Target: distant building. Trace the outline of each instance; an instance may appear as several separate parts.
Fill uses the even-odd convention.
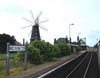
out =
[[[72,52],[76,52],[76,48],[74,48],[78,46],[77,43],[78,42],[71,42],[71,37],[69,41],[67,37],[66,38],[62,38],[54,39],[54,43],[60,43],[58,42],[62,43],[66,43],[69,47],[70,45],[71,51]]]
[[[16,41],[15,44],[15,45],[20,46],[24,45],[20,43],[21,42]]]
[[[80,39],[80,46],[86,46],[86,42],[84,40]]]
[[[82,49],[83,50],[85,50],[87,45],[86,44],[86,40],[82,39],[80,39],[79,42]]]
[[[55,41],[57,42],[66,42],[66,38],[60,38]]]
[[[62,42],[65,43],[69,43],[69,41],[67,37],[66,38],[62,38],[54,39],[54,43]]]

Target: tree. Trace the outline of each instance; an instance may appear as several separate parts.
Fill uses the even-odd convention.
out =
[[[29,55],[28,53],[29,57],[30,58],[28,58],[30,62],[30,63],[35,64],[39,64],[43,63],[43,60],[41,55],[40,54],[40,50],[39,49],[34,47],[35,46],[29,45],[28,47]]]
[[[30,45],[34,46],[34,47],[39,49],[40,50],[40,54],[43,55],[44,55],[47,48],[46,43],[45,41],[41,40],[35,40],[31,42]]]
[[[14,36],[11,36],[7,34],[0,34],[0,52],[5,53],[6,52],[6,48],[7,42],[8,42],[13,45],[13,43],[14,45],[16,40]]]
[[[60,50],[60,56],[64,56],[70,54],[70,48],[66,43],[62,43],[60,42],[56,44],[55,43],[56,47],[57,45]]]
[[[15,57],[14,60],[15,61],[20,62],[18,61],[23,62],[24,62],[24,52],[17,52]]]
[[[44,53],[45,59],[46,61],[50,61],[53,60],[53,59],[56,55],[57,54],[55,50],[55,47],[51,44],[47,42],[46,45],[47,48],[45,50],[45,55]]]
[[[76,46],[76,50],[77,52],[81,50],[81,47],[80,46]]]
[[[55,57],[60,57],[61,52],[59,47],[56,45],[52,46],[54,47],[54,51]]]
[[[48,42],[46,42],[42,40],[35,40],[33,41],[29,44],[27,45],[28,51],[28,61],[29,59],[30,63],[35,64],[40,64],[47,61],[52,61],[55,57],[59,57],[64,56],[69,54],[70,50],[69,46],[65,43],[57,43],[54,45],[53,45]]]
[[[32,52],[35,47],[35,52],[37,48],[39,51],[39,57],[37,54],[36,57],[43,59],[41,60],[44,61],[49,61],[53,60],[54,57],[58,57],[60,52],[59,48],[58,47],[53,45],[48,42],[46,42],[42,40],[35,40],[31,42],[28,46],[29,50],[28,48],[29,54],[32,53],[34,53]],[[29,58],[31,58],[31,55],[33,58],[33,55],[31,54]],[[35,57],[36,56],[34,56],[34,57]]]
[[[40,50],[40,54],[42,57],[44,61],[49,61],[53,59],[55,57],[56,53],[54,50],[55,50],[53,45],[48,42],[46,42],[42,40],[36,40],[30,43],[32,44],[29,44]]]

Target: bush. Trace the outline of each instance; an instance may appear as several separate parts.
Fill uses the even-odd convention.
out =
[[[18,61],[19,61],[23,62],[24,60],[24,52],[17,52],[16,57],[15,55],[15,60]]]
[[[30,45],[34,46],[34,47],[39,49],[40,50],[40,54],[43,55],[44,55],[46,48],[47,50],[46,42],[42,40],[43,41],[39,40],[36,40],[32,41]]]
[[[28,59],[30,63],[35,64],[40,64],[44,62],[53,60],[53,58],[58,57],[64,56],[69,54],[70,53],[70,49],[68,45],[65,43],[57,43],[54,45],[53,45],[48,42],[46,42],[42,40],[35,40],[33,41],[29,44],[27,45],[28,51]]]
[[[56,45],[53,46],[54,48],[55,57],[60,57],[61,52],[58,46]]]
[[[80,51],[81,49],[81,47],[80,46],[76,46],[76,51]]]
[[[44,55],[45,57],[44,56],[45,60],[46,61],[51,61],[56,55],[55,49],[53,45],[49,43],[46,43],[46,47]]]
[[[40,54],[40,50],[39,49],[34,47],[35,46],[29,45],[28,48],[29,54],[29,58],[28,58],[30,62],[30,63],[35,64],[39,64],[43,63],[43,59],[41,55]]]
[[[64,56],[70,54],[70,47],[65,43],[58,43],[54,45],[56,45],[56,47],[57,45],[60,50],[60,56]]]
[[[42,56],[42,59],[45,61],[51,61],[56,55],[56,53],[53,45],[49,43],[42,40],[43,41],[37,40],[34,41],[30,43],[32,44],[29,45],[36,47],[34,48],[38,48],[40,51],[40,56]]]

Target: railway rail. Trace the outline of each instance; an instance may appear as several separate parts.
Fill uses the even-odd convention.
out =
[[[38,77],[39,78],[99,78],[100,76],[98,64],[98,60],[97,57],[96,52],[87,52],[85,53],[74,60],[71,61],[67,64],[65,64],[60,67],[58,66],[59,67],[55,70],[54,71],[52,70]]]

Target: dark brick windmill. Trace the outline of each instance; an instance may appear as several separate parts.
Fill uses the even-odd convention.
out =
[[[40,34],[39,27],[42,28],[42,29],[47,31],[48,30],[40,26],[40,23],[47,22],[48,20],[43,21],[39,22],[39,19],[42,13],[41,11],[38,16],[37,16],[35,20],[32,12],[31,10],[31,14],[32,16],[33,22],[25,18],[24,19],[29,22],[31,23],[31,25],[24,27],[24,28],[32,26],[31,36],[30,41],[30,42],[36,40],[40,40],[41,39]]]

